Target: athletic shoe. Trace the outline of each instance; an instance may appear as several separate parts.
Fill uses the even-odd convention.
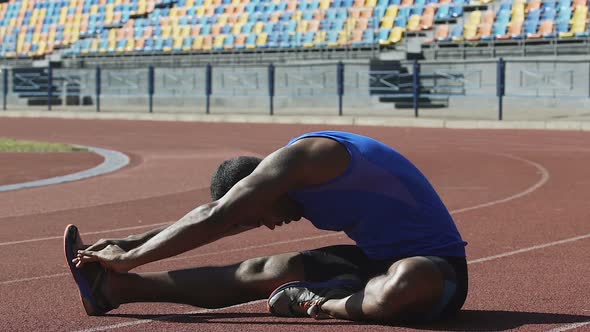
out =
[[[277,316],[290,317],[311,317],[316,319],[329,318],[331,317],[321,311],[321,307],[328,299],[340,299],[348,296],[363,288],[362,282],[355,279],[334,279],[329,281],[315,283],[295,281],[285,284],[276,289],[270,296],[267,303],[267,307],[270,313]]]
[[[65,257],[70,270],[79,290],[81,301],[88,316],[99,316],[115,308],[100,292],[100,288],[107,272],[100,264],[95,262],[86,264],[81,268],[77,268],[72,261],[77,256],[77,250],[83,247],[83,244],[76,226],[72,225],[68,225],[64,232],[64,247]]]

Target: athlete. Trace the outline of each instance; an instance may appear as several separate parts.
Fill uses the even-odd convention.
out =
[[[425,176],[408,160],[392,148],[372,138],[346,132],[322,131],[299,136],[265,158],[239,157],[223,162],[213,175],[211,187],[212,202],[195,208],[177,222],[143,234],[120,239],[102,240],[88,247],[84,245],[75,226],[67,226],[64,237],[66,257],[88,315],[101,315],[125,303],[140,302],[173,302],[208,308],[216,308],[267,298],[268,309],[272,315],[292,317],[336,318],[385,324],[432,321],[448,318],[460,309],[467,295],[468,282],[465,245],[449,212]],[[339,245],[250,259],[240,263],[221,267],[198,267],[190,269],[152,273],[129,273],[136,267],[179,254],[225,237],[264,225],[271,229],[303,218],[310,221],[319,229],[345,232],[356,245]]]

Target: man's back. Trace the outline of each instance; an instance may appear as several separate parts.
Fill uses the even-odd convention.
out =
[[[345,132],[325,131],[305,134],[290,141],[289,146],[302,139],[312,137],[322,137],[335,140],[346,147],[351,157],[349,166],[345,173],[333,180],[323,184],[291,192],[289,195],[304,206],[304,216],[320,229],[343,231],[372,259],[385,259],[393,257],[416,255],[455,256],[465,256],[465,245],[449,213],[436,192],[423,174],[409,161],[398,152],[383,143],[367,137]]]

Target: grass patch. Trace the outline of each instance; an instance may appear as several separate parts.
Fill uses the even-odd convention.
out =
[[[87,149],[73,146],[65,144],[59,143],[38,142],[34,141],[18,140],[7,138],[0,138],[0,152],[72,152],[87,151]]]

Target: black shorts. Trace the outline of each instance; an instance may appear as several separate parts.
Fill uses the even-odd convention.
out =
[[[360,248],[354,245],[337,245],[301,252],[305,271],[306,282],[326,281],[345,274],[352,274],[365,283],[377,276],[386,274],[392,264],[409,256],[398,257],[384,260],[372,260],[365,255]],[[435,262],[445,277],[445,289],[441,306],[426,320],[434,320],[445,319],[458,312],[465,302],[468,290],[468,275],[466,258],[449,256],[424,256]],[[440,260],[449,264],[439,264]],[[449,265],[453,271],[448,270]],[[447,289],[449,285],[453,287]]]

